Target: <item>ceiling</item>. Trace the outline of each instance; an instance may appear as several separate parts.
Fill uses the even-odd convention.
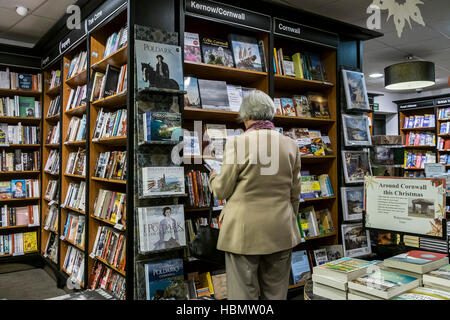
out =
[[[412,54],[415,59],[433,61],[436,66],[436,85],[429,89],[436,89],[448,87],[448,78],[450,74],[450,0],[422,0],[423,4],[418,4],[425,26],[419,24],[411,20],[412,30],[407,22],[399,39],[395,25],[391,16],[387,22],[387,10],[381,10],[381,30],[375,30],[385,34],[382,37],[364,42],[363,47],[364,52],[363,65],[368,89],[374,91],[384,91],[384,78],[374,79],[367,77],[373,73],[383,73],[385,67],[392,64],[406,61],[405,57]],[[366,13],[368,6],[377,0],[274,0],[279,2],[335,19],[367,28],[367,20],[371,14]],[[395,1],[400,5],[414,0],[386,0],[384,2]]]
[[[33,47],[38,41],[66,12],[67,6],[75,3],[75,0],[0,0],[0,43],[20,46],[25,47]],[[16,13],[16,6],[23,6],[29,9],[29,14],[23,17]]]

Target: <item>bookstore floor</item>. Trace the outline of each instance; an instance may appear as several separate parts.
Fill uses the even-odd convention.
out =
[[[37,300],[46,299],[67,294],[64,290],[57,288],[55,280],[44,269],[36,268],[31,269],[26,267],[22,267],[15,265],[1,265],[2,269],[0,271],[0,300]]]

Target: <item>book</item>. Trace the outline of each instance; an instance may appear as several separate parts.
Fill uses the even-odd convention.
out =
[[[33,97],[26,97],[20,96],[19,99],[19,116],[22,117],[36,117],[35,108],[35,98]]]
[[[19,73],[18,76],[18,88],[22,90],[32,90],[33,85],[32,82],[32,76],[31,74],[27,74]]]
[[[221,81],[209,80],[198,79],[198,82],[202,108],[206,109],[229,110],[229,106],[228,93],[227,85],[225,81]]]
[[[184,60],[192,62],[201,63],[201,52],[200,47],[199,34],[195,33],[188,32],[184,32]]]
[[[260,51],[257,39],[252,37],[234,34],[230,34],[229,37],[233,54],[234,62],[236,68],[244,69],[254,71],[263,71],[262,64],[262,60],[260,55]]]
[[[297,114],[298,117],[303,118],[309,118],[313,117],[313,116],[310,104],[309,105],[308,98],[304,95],[295,95],[294,94],[293,99]]]
[[[184,96],[184,103],[185,107],[188,107],[201,108],[201,104],[197,78],[193,77],[184,77],[184,86],[186,93]]]
[[[201,155],[201,151],[198,132],[194,131],[192,131],[184,130],[183,143],[183,156],[187,157],[194,156],[199,156]]]
[[[104,74],[100,72],[95,72],[92,83],[91,92],[90,101],[94,101],[99,99],[100,98],[102,82],[105,75],[106,74]],[[78,105],[74,104],[72,108],[76,107]],[[71,99],[69,96],[69,101],[70,103]],[[68,110],[67,107],[66,110]]]
[[[447,254],[443,254],[425,251],[414,250],[406,253],[400,254],[390,258],[385,259],[384,266],[389,267],[396,268],[421,274],[424,274],[448,264],[448,258]]]
[[[328,104],[327,98],[323,95],[319,93],[308,93],[307,95],[307,99],[309,103],[312,116],[315,118],[325,119],[329,119],[330,117],[329,109]]]
[[[420,301],[427,300],[450,300],[450,293],[446,291],[433,288],[421,287],[413,289],[399,295],[391,299],[394,300],[422,300]]]
[[[292,98],[281,98],[281,106],[283,115],[288,116],[293,116],[293,117],[297,116],[297,115]]]
[[[155,262],[147,263],[144,265],[145,273],[146,297],[147,300],[167,300],[171,299],[184,300],[186,299],[186,292],[184,283],[183,260],[181,259],[172,259]]]
[[[347,282],[351,280],[355,279],[365,274],[369,266],[379,263],[378,261],[371,262],[359,259],[348,257],[343,258],[329,262],[313,268],[313,275],[315,274],[335,279],[337,281]]]
[[[301,228],[306,238],[311,237],[317,236],[319,235],[319,231],[317,223],[317,219],[313,205],[308,207],[302,208],[299,210],[299,214],[301,221]]]
[[[450,265],[448,264],[443,266],[438,269],[428,272],[430,273],[423,274],[423,285],[438,286],[448,288],[450,289]]]
[[[345,291],[339,290],[335,288],[328,286],[320,284],[322,283],[317,282],[313,282],[313,294],[325,298],[332,300],[347,300],[347,292]]]
[[[357,291],[385,299],[389,299],[419,286],[419,280],[413,277],[380,269],[378,270],[349,281],[348,288]]]
[[[141,169],[142,187],[142,191],[141,196],[147,197],[148,196],[174,195],[179,194],[185,194],[184,173],[184,167],[144,167]]]
[[[108,97],[117,93],[116,91],[117,89],[117,84],[119,80],[120,69],[111,65],[108,64],[106,70],[104,78],[103,77],[104,84],[100,94],[100,98],[104,98]]]
[[[138,213],[139,231],[139,250],[144,253],[176,248],[182,247],[186,245],[186,240],[185,225],[183,205],[168,205],[166,206],[144,207],[137,208]]]
[[[229,105],[229,110],[235,112],[239,112],[242,102],[243,95],[242,94],[242,87],[240,86],[233,85],[227,84],[227,90]]]
[[[137,86],[138,90],[149,88],[183,90],[184,87],[182,69],[182,64],[181,49],[179,46],[160,43],[141,40],[135,40],[135,48],[137,76]]]
[[[207,64],[219,65],[229,67],[234,67],[233,54],[229,47],[229,42],[225,40],[212,38],[208,37],[202,37],[201,43],[203,62]]]
[[[308,254],[306,250],[301,250],[299,251],[293,251],[292,253],[291,266],[291,270],[292,284],[295,284],[305,282],[311,278],[311,267],[309,261]]]
[[[172,112],[155,112],[147,111],[142,116],[143,122],[142,120],[143,133],[144,141],[180,141],[182,137],[181,120],[181,114]]]

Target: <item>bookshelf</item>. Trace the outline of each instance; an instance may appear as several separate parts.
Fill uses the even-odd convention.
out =
[[[46,143],[46,140],[52,127],[57,125],[58,121],[61,125],[61,116],[62,100],[59,101],[59,112],[50,112],[52,100],[62,97],[62,83],[51,86],[52,76],[52,72],[59,71],[61,72],[61,60],[59,59],[44,70],[44,87],[43,110],[42,114],[43,122],[43,129],[42,136],[44,141],[42,141],[43,146],[42,157],[42,166],[43,168],[46,164],[51,151],[56,149],[59,153],[59,158],[61,151],[61,135],[62,131],[60,125],[59,134],[59,141],[52,143]],[[42,221],[44,222],[46,216],[51,206],[58,206],[58,215],[60,217],[59,208],[61,190],[61,167],[60,165],[57,173],[53,173],[43,170],[42,187],[42,199],[41,203],[42,211]],[[51,234],[51,230],[46,230],[43,222],[41,225],[41,238],[42,236],[40,251],[42,255],[47,256],[46,250]],[[45,198],[45,192],[50,181],[57,181],[58,187],[54,199],[49,199]],[[56,270],[59,270],[59,255],[55,261],[49,258],[47,259]],[[57,238],[58,234],[56,234],[57,249],[58,253],[60,252],[59,245]],[[60,75],[60,82],[62,82],[62,75]]]
[[[0,173],[0,181],[11,182],[12,180],[33,179],[38,180],[37,187],[39,190],[39,196],[35,197],[34,195],[21,198],[14,198],[0,199],[0,205],[10,208],[14,208],[30,206],[37,206],[38,214],[34,223],[29,222],[25,224],[16,222],[14,224],[7,220],[7,226],[0,227],[0,236],[11,235],[29,232],[36,232],[36,250],[27,252],[18,252],[6,254],[0,254],[0,263],[9,261],[13,262],[20,256],[28,257],[39,252],[41,241],[40,225],[42,224],[41,207],[42,178],[41,175],[42,155],[41,142],[42,123],[40,114],[42,113],[42,91],[38,88],[34,88],[30,90],[18,89],[0,89],[0,99],[10,98],[14,102],[14,97],[24,97],[38,101],[40,105],[38,110],[35,105],[35,112],[40,112],[26,117],[21,109],[22,101],[16,101],[20,107],[17,108],[19,115],[9,116],[11,115],[0,116],[0,124],[7,126],[16,126],[17,137],[21,135],[21,143],[9,143],[7,140],[8,145],[0,146],[0,152],[2,156],[2,166]],[[24,168],[17,170],[15,161],[19,160],[22,165],[26,164],[15,156],[15,152],[22,154],[39,152],[39,161],[34,169]],[[0,71],[9,71],[9,79],[13,77],[13,73],[25,74],[29,74],[36,78],[43,75],[39,69],[34,68],[20,67],[16,65],[12,66],[4,66],[4,61],[0,67]],[[32,143],[22,140],[25,139],[25,126],[31,126],[36,127],[36,136],[37,140]],[[4,100],[2,106],[2,112],[7,112]],[[11,140],[7,130],[6,135],[6,139]],[[18,125],[22,126],[23,131],[19,132]],[[12,167],[8,168],[9,163]],[[11,192],[13,187],[11,183]],[[16,80],[16,85],[19,85]]]
[[[97,160],[100,153],[118,151],[122,152],[127,151],[127,134],[122,135],[93,139],[97,118],[100,112],[106,113],[123,112],[127,110],[127,89],[125,91],[108,96],[104,98],[89,102],[89,117],[90,135],[87,136],[89,152],[89,179],[88,211],[89,231],[87,236],[88,240],[87,246],[88,252],[88,280],[90,284],[95,276],[95,265],[99,263],[112,270],[112,274],[117,274],[121,277],[127,277],[126,270],[122,270],[110,264],[104,259],[94,255],[90,255],[93,251],[97,233],[100,227],[109,227],[119,234],[125,235],[128,240],[128,235],[126,227],[122,224],[126,219],[126,211],[123,211],[124,216],[123,220],[113,222],[109,220],[94,216],[95,208],[95,203],[101,189],[116,192],[127,193],[127,180],[120,180],[94,177]],[[128,63],[128,49],[126,45],[104,57],[105,50],[108,41],[108,37],[114,32],[118,33],[127,23],[127,11],[123,10],[110,20],[92,32],[89,39],[90,43],[90,74],[93,79],[95,72],[106,73],[108,65],[119,69]]]
[[[71,108],[67,109],[69,100],[75,100],[71,95],[71,90],[77,91],[77,88],[86,85],[87,90],[88,76],[88,72],[87,68],[79,67],[77,72],[68,78],[69,72],[71,69],[71,61],[84,51],[87,51],[87,41],[84,39],[68,51],[63,54],[62,61],[63,68],[61,77],[63,95],[61,109],[62,116],[61,153],[61,164],[60,169],[61,183],[60,214],[58,239],[60,248],[59,259],[59,265],[62,273],[66,278],[70,278],[74,275],[66,269],[65,262],[68,251],[75,249],[81,251],[84,255],[84,276],[82,281],[71,281],[79,284],[83,289],[86,279],[87,270],[85,269],[87,256],[86,251],[86,242],[77,245],[63,236],[67,220],[70,214],[79,219],[85,219],[84,230],[86,241],[87,220],[83,211],[79,210],[75,211],[70,207],[62,205],[66,199],[71,184],[87,183],[86,175],[72,174],[66,172],[69,160],[69,155],[81,149],[87,149],[87,144],[86,139],[68,142],[65,143],[72,117],[80,117],[87,116],[86,100],[80,97],[77,101],[71,103]],[[69,222],[71,229],[73,225]]]

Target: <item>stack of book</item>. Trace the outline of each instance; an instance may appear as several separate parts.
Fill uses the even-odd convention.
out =
[[[296,140],[299,147],[300,154],[303,156],[316,156],[333,155],[333,151],[330,139],[328,135],[322,135],[321,130],[314,130],[306,128],[291,128],[290,130],[286,131],[280,128],[280,133],[284,134],[284,135]]]
[[[127,109],[121,109],[114,112],[105,112],[102,107],[98,113],[93,136],[93,140],[104,138],[120,136],[125,136],[127,131]]]
[[[303,171],[301,177],[301,200],[310,199],[324,197],[329,197],[334,196],[331,183],[328,174],[323,174],[318,176],[309,174],[309,171]]]
[[[82,118],[77,117],[73,116],[70,121],[65,140],[65,142],[69,142],[85,140],[86,130],[86,114],[83,114]]]
[[[434,133],[428,132],[409,132],[406,136],[405,140],[406,146],[434,146],[436,143],[436,141]]]
[[[291,56],[283,54],[283,48],[274,48],[274,68],[275,74],[281,75],[292,76],[297,78],[320,81],[326,81],[327,77],[325,67],[319,55],[319,54],[311,52],[298,52]]]
[[[61,109],[61,97],[59,94],[56,98],[52,99],[49,105],[49,108],[46,116],[49,117],[55,116],[56,115],[60,113]]]
[[[35,171],[40,170],[40,151],[28,152],[22,152],[21,149],[15,149],[14,152],[7,152],[3,149],[0,155],[0,172],[28,171]]]
[[[307,118],[330,119],[330,115],[329,110],[327,99],[323,94],[317,93],[309,93],[306,95],[295,95],[291,97],[274,98],[275,110],[277,115],[290,116],[294,117]]]
[[[436,154],[433,152],[429,151],[425,153],[421,152],[409,152],[405,150],[405,160],[404,164],[405,168],[420,168],[424,169],[425,165],[425,163],[436,163]]]
[[[104,54],[103,53],[103,58],[104,58],[110,55],[127,44],[128,28],[127,26],[120,28],[119,32],[115,32],[108,37],[106,43]]]
[[[443,137],[438,137],[437,149],[440,150],[450,150],[450,139],[442,138]]]
[[[403,129],[416,128],[433,128],[435,125],[435,115],[433,114],[424,114],[426,115],[406,116],[404,119],[403,125]]]
[[[21,90],[25,90],[42,91],[41,81],[42,81],[42,74],[32,74],[24,73],[10,72],[9,68],[6,68],[5,71],[0,71],[0,88],[4,89]]]
[[[97,261],[93,269],[93,273],[90,278],[91,282],[88,289],[93,290],[99,288],[111,294],[121,300],[125,300],[125,289],[126,285],[125,277],[114,271],[103,264]]]
[[[83,51],[79,53],[71,60],[69,70],[67,73],[67,75],[66,79],[68,79],[78,74],[86,69],[87,63],[87,51]]]
[[[10,97],[0,98],[0,116],[15,117],[33,117],[38,118],[41,114],[41,105],[39,100],[35,100],[35,97],[13,96],[15,97]]]
[[[0,130],[4,131],[7,135],[7,141],[11,144],[40,144],[40,128],[36,126],[23,126],[20,122],[16,125],[12,125],[0,124]]]
[[[83,105],[85,104],[85,100],[87,95],[87,85],[82,85],[84,86],[79,86],[75,89],[71,89],[69,97],[66,106],[66,111],[70,110]]]
[[[0,195],[2,199],[20,198],[39,197],[40,195],[39,189],[40,181],[37,179],[15,179],[17,180],[5,181],[0,181]]]
[[[429,287],[418,287],[408,291],[396,297],[392,298],[392,300],[424,300],[450,300],[450,292],[447,290],[441,290]]]
[[[115,231],[109,227],[102,226],[98,228],[96,237],[93,248],[92,254],[96,257],[98,257],[104,260],[109,264],[114,267],[124,272],[126,263],[125,259],[126,243],[126,239],[124,234]]]
[[[33,231],[34,232],[19,233],[4,235],[0,235],[0,256],[8,254],[12,255],[16,254],[20,254],[29,253],[37,251],[37,232]]]
[[[86,150],[83,148],[79,148],[77,152],[71,152],[69,155],[66,168],[65,173],[68,174],[80,175],[85,176],[86,172]]]
[[[447,122],[443,122],[440,127],[439,134],[446,134],[450,133],[450,124]]]
[[[49,180],[47,186],[44,196],[44,198],[50,201],[57,201],[59,197],[59,192],[60,190],[59,185],[59,181],[57,180]]]
[[[364,260],[346,257],[314,267],[312,276],[313,284],[313,293],[316,295],[333,300],[347,300],[348,287],[349,281],[351,281],[365,275],[369,266],[378,264],[380,262],[378,261],[369,262]]]
[[[211,194],[208,183],[209,177],[207,173],[205,172],[191,170],[191,171],[185,174],[186,188],[188,190],[189,198],[189,205],[192,207],[209,207],[211,204]]]
[[[84,247],[85,233],[85,216],[73,213],[69,213],[66,220],[62,236],[70,242],[80,246]]]
[[[35,225],[39,225],[39,205],[31,205],[23,207],[9,207],[5,205],[1,207],[0,216],[0,227],[17,226]]]
[[[84,279],[84,253],[80,250],[70,245],[67,250],[66,254],[62,268],[70,275],[72,279],[79,283],[83,283]]]
[[[98,157],[95,168],[94,173],[94,177],[102,178],[107,179],[122,180],[126,180],[127,159],[126,155],[127,151],[113,151],[111,152],[101,152]]]
[[[54,149],[50,151],[46,164],[44,168],[44,171],[52,174],[58,174],[59,172],[59,163],[60,159],[59,155],[59,151],[55,149]]]
[[[51,125],[45,142],[47,144],[57,144],[59,143],[60,133],[60,122],[58,121],[57,125]],[[70,130],[70,127],[69,128]]]
[[[126,217],[126,193],[115,192],[108,190],[100,189],[94,204],[95,209],[93,215],[96,217],[115,223],[125,225]]]
[[[297,216],[300,231],[303,239],[303,237],[309,238],[332,233],[334,232],[334,228],[329,209],[323,209],[316,211],[313,206],[308,206],[310,207],[301,208]]]
[[[93,78],[91,89],[90,101],[94,101],[108,97],[122,92],[126,90],[127,82],[127,65],[124,65],[119,68],[111,65],[107,65],[106,71],[104,74],[100,72],[96,72]]]
[[[51,77],[49,87],[49,89],[51,89],[61,84],[61,71],[59,70],[52,70],[51,73]]]
[[[86,183],[83,181],[79,183],[70,183],[67,190],[66,197],[64,203],[61,207],[71,208],[83,211],[85,211],[85,195]]]
[[[58,210],[57,206],[53,205],[48,208],[44,224],[44,230],[49,230],[55,232],[57,232],[58,228]]]
[[[447,108],[443,108],[439,109],[438,114],[438,119],[441,120],[445,120],[450,118],[450,107],[445,107]]]

